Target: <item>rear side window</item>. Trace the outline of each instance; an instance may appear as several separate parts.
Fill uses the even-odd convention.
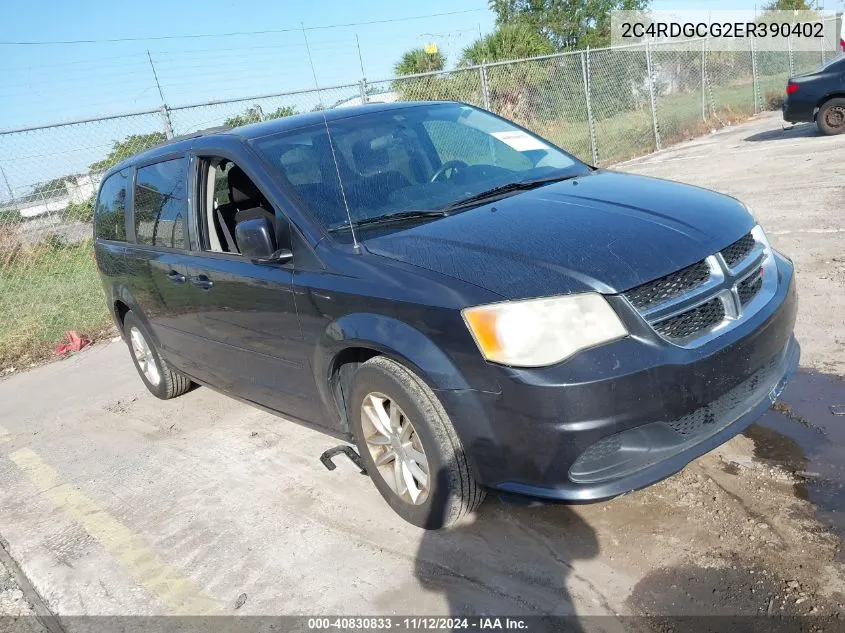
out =
[[[125,205],[128,182],[128,170],[110,175],[102,184],[98,198],[94,216],[94,222],[95,236],[101,239],[122,241],[126,239],[125,220]]]
[[[185,222],[187,210],[187,179],[188,161],[185,157],[146,166],[137,170],[134,194],[134,220],[137,240],[139,244],[177,248],[185,248]]]

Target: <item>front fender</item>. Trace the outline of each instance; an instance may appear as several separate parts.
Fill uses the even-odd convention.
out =
[[[395,360],[415,373],[434,391],[449,414],[458,434],[469,450],[468,456],[476,469],[478,465],[473,447],[477,437],[492,437],[489,421],[484,417],[480,399],[485,398],[495,400],[500,390],[493,384],[470,386],[463,374],[447,355],[430,339],[421,332],[405,323],[389,316],[369,313],[359,313],[344,316],[332,322],[325,330],[315,349],[312,361],[317,387],[328,410],[337,412],[343,420],[345,414],[337,409],[337,402],[331,393],[330,380],[336,359],[343,350],[356,347],[370,349]]]
[[[312,359],[312,365],[321,397],[328,403],[332,401],[329,391],[329,382],[335,359],[343,350],[351,348],[367,348],[392,358],[406,366],[422,378],[433,390],[461,390],[470,388],[459,370],[439,347],[421,332],[405,323],[389,316],[370,313],[356,313],[346,315],[334,321],[327,326],[315,348]]]

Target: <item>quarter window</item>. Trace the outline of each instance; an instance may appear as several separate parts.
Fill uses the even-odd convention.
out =
[[[116,173],[108,177],[102,184],[97,200],[94,217],[95,234],[97,238],[108,240],[126,240],[125,217],[125,206],[128,178],[128,171]]]
[[[141,244],[178,248],[185,248],[185,220],[187,209],[187,176],[188,162],[186,158],[180,158],[150,165],[137,170],[134,194],[134,218],[137,241]]]

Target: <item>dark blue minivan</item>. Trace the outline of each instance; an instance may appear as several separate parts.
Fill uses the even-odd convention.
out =
[[[530,132],[478,108],[451,102],[373,104],[299,115],[230,130],[213,130],[168,142],[113,167],[102,179],[94,220],[96,258],[108,303],[146,387],[159,398],[173,398],[198,382],[358,445],[366,469],[386,501],[406,520],[428,529],[450,525],[477,507],[488,489],[550,500],[586,501],[613,497],[663,479],[744,429],[770,406],[798,364],[799,348],[793,336],[796,300],[792,262],[774,250],[745,205],[730,197],[683,184],[596,169]]]

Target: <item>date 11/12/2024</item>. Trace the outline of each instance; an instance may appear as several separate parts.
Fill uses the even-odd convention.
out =
[[[524,618],[498,617],[440,617],[418,616],[405,617],[393,616],[380,616],[376,617],[323,617],[309,618],[307,624],[309,630],[319,631],[324,630],[394,630],[403,631],[422,630],[443,631],[466,630],[529,630],[529,623]]]

